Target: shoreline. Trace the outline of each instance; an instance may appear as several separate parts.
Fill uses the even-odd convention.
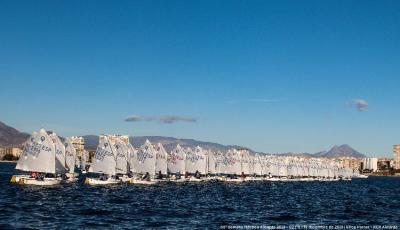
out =
[[[16,163],[19,161],[10,161],[4,160],[0,160],[0,163]]]

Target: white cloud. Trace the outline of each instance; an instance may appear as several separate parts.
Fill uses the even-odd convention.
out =
[[[175,115],[165,115],[153,117],[143,116],[137,115],[133,115],[131,116],[126,118],[125,121],[128,122],[141,122],[143,121],[150,122],[154,121],[167,124],[171,124],[175,122],[181,121],[186,122],[197,122],[197,119],[192,117]]]
[[[366,110],[369,104],[367,103],[369,102],[364,99],[354,99],[349,102],[349,103],[351,107],[355,108],[358,112],[362,112]]]

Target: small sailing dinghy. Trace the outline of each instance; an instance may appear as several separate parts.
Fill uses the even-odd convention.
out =
[[[125,142],[118,138],[115,141],[115,147],[117,152],[116,161],[116,173],[119,178],[122,182],[127,182],[131,179],[129,175],[128,175],[130,167],[129,161],[130,155],[130,150],[128,146]]]
[[[185,172],[185,161],[186,155],[184,149],[178,144],[175,149],[174,149],[168,154],[167,163],[168,174],[170,175],[170,181],[175,182],[181,183],[186,181],[185,176],[181,174]]]
[[[38,133],[34,132],[29,139],[25,142],[24,149],[16,166],[16,169],[27,172],[31,172],[31,176],[20,176],[16,175],[12,176],[11,182],[18,183],[22,185],[38,185],[43,186],[56,185],[60,183],[61,179],[55,177],[56,171],[56,154],[55,145],[52,140],[44,129],[41,129]]]
[[[136,174],[135,177],[130,180],[129,183],[133,184],[148,185],[156,184],[157,182],[158,181],[154,180],[155,172],[156,158],[156,154],[155,150],[153,146],[148,139],[140,148],[136,153],[136,159],[135,161],[136,165],[134,166]]]
[[[204,177],[206,173],[207,163],[207,159],[205,154],[203,150],[200,146],[197,146],[193,152],[190,148],[187,149],[186,154],[186,158],[185,162],[186,172],[189,176],[188,181],[193,182],[200,182],[204,180],[203,176]]]
[[[88,164],[87,166],[88,152],[85,150],[83,150],[80,161],[80,169],[82,174],[86,174],[87,172],[87,168]]]
[[[64,144],[65,148],[65,166],[67,170],[66,175],[67,179],[65,180],[68,182],[74,182],[78,180],[78,175],[75,171],[76,155],[76,151],[74,147],[71,142],[70,138],[65,138]]]
[[[167,161],[168,155],[166,151],[161,143],[158,143],[156,150],[156,154],[155,171],[156,173],[155,180],[160,181],[164,181],[167,177]]]
[[[233,150],[228,150],[228,151],[225,157],[225,166],[225,174],[229,174],[228,175],[225,180],[222,181],[227,182],[234,182],[236,183],[245,181],[243,177],[239,177],[238,175],[240,175],[242,171],[241,168],[241,160],[240,153],[235,149],[231,149]]]
[[[98,174],[102,174],[98,178],[94,178],[86,177],[85,184],[92,185],[104,185],[117,184],[121,182],[120,180],[116,178],[116,156],[117,152],[115,148],[111,143],[107,136],[103,135],[104,136],[100,136],[99,145],[93,158],[92,163],[88,171],[94,173]]]

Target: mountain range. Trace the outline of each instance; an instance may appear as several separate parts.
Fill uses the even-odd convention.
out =
[[[129,141],[135,148],[139,148],[147,139],[153,143],[162,143],[164,147],[167,151],[171,151],[175,148],[177,144],[181,145],[183,147],[189,147],[194,148],[197,146],[201,146],[202,148],[209,149],[213,151],[226,151],[231,148],[242,149],[244,148],[249,150],[250,152],[255,153],[253,150],[241,146],[233,145],[224,145],[216,143],[200,141],[195,140],[191,139],[180,139],[172,137],[156,136],[137,136],[133,137],[129,137]],[[85,141],[85,149],[90,150],[95,150],[99,143],[99,137],[95,135],[88,135],[84,136]]]
[[[172,137],[156,136],[138,136],[134,137],[130,137],[130,143],[137,148],[143,144],[147,139],[153,143],[162,143],[166,150],[170,151],[178,144],[184,147],[189,147],[194,148],[198,146],[215,151],[220,151],[224,152],[232,148],[241,149],[246,148],[253,154],[256,152],[243,146],[231,145],[224,145],[216,143],[200,141],[192,139],[181,139]],[[282,153],[276,155],[293,156],[325,157],[344,157],[344,156],[360,158],[364,158],[365,155],[355,150],[347,144],[333,147],[328,151],[322,151],[314,154],[306,153]],[[29,137],[29,134],[20,131],[1,122],[0,123],[0,147],[22,146],[23,142]],[[99,137],[96,135],[84,135],[85,143],[85,148],[88,150],[94,150],[97,148],[99,141]]]
[[[15,146],[19,146],[29,138],[29,134],[21,132],[12,127],[8,126],[0,121],[0,146],[8,147]]]

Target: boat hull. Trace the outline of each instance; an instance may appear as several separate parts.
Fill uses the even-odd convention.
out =
[[[145,185],[153,185],[158,183],[159,182],[154,180],[146,181],[148,180],[143,180],[131,179],[130,181],[129,179],[129,184]]]
[[[189,178],[185,181],[192,182],[202,182],[205,180],[201,178],[200,179],[196,178],[195,178]]]
[[[98,178],[88,178],[88,177],[86,178],[84,183],[88,185],[107,185],[118,184],[122,182],[119,180],[114,179],[110,178],[106,180],[101,180]]]
[[[18,184],[23,185],[31,185],[44,186],[48,186],[57,185],[61,183],[61,179],[57,178],[45,178],[42,180],[38,180],[34,178],[20,178]]]
[[[30,178],[30,176],[28,175],[13,175],[10,180],[11,183],[19,183],[20,179],[23,178]]]

